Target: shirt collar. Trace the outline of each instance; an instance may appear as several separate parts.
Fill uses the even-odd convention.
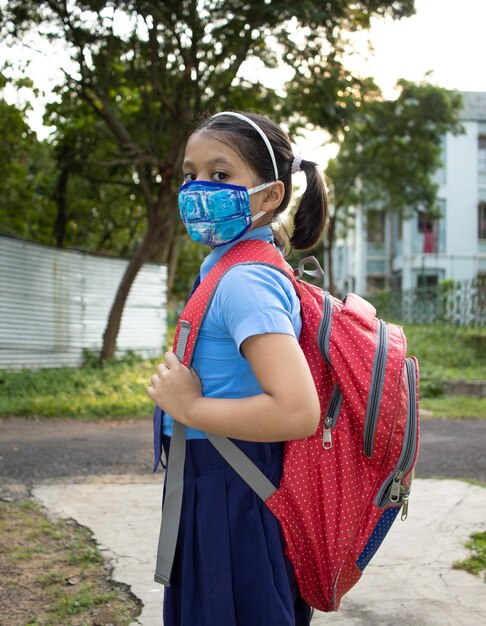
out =
[[[244,235],[235,241],[215,247],[203,261],[200,268],[201,281],[207,274],[221,257],[230,249],[239,242],[247,240],[261,240],[270,242],[274,242],[274,236],[270,225],[266,225],[247,231]]]

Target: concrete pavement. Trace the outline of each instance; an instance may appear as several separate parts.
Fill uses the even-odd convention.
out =
[[[486,489],[462,481],[448,480],[415,479],[407,521],[395,523],[381,548],[366,570],[360,582],[344,598],[339,612],[331,614],[315,613],[312,626],[324,626],[329,624],[387,626],[400,622],[412,626],[455,626],[460,623],[473,626],[486,624],[486,584],[481,578],[451,568],[453,562],[469,555],[464,545],[472,532],[484,531],[486,524]],[[128,584],[144,605],[142,613],[135,624],[142,626],[162,626],[162,587],[152,581],[160,517],[161,475],[144,478],[117,475],[91,478],[81,482],[63,481],[45,481],[34,486],[33,494],[52,514],[72,518],[91,529],[101,548],[114,564],[113,579]]]

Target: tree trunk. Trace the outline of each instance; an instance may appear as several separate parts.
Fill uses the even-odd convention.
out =
[[[335,216],[330,216],[328,228],[327,233],[327,270],[329,285],[329,291],[332,295],[336,295],[335,290],[334,278],[333,265],[333,252],[335,240],[335,228],[336,220]]]
[[[115,355],[116,347],[116,341],[121,324],[123,310],[131,288],[136,277],[143,264],[154,254],[154,250],[160,245],[160,237],[163,236],[167,243],[167,238],[154,228],[151,228],[149,223],[144,239],[129,262],[121,281],[111,308],[106,327],[103,336],[103,343],[100,355],[100,362],[113,359]]]
[[[180,224],[177,216],[177,220],[167,225],[167,236],[163,245],[158,247],[151,260],[158,263],[163,263],[167,265],[167,294],[168,298],[171,296],[175,279],[180,251],[182,246],[182,241],[180,233]]]
[[[63,248],[65,240],[67,217],[67,188],[70,171],[68,167],[62,165],[56,182],[55,198],[57,211],[56,215],[55,234],[56,247]]]
[[[393,274],[394,246],[394,214],[390,212],[385,213],[385,223],[387,227],[385,241],[387,256],[387,266],[385,276],[385,289],[389,290],[394,287]]]
[[[171,245],[168,262],[168,282],[167,289],[168,297],[172,292],[173,288],[176,274],[179,256],[182,245],[181,236],[174,236]]]

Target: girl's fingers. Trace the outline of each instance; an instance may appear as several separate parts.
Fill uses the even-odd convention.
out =
[[[191,367],[190,370],[191,375],[198,381],[200,381],[200,379],[195,369]]]
[[[155,374],[150,378],[153,387],[155,388],[160,381],[160,377]]]
[[[163,376],[168,370],[169,368],[164,363],[160,363],[157,367],[157,371],[159,374],[159,376]]]
[[[161,376],[162,375],[167,372],[169,368],[181,363],[178,358],[173,352],[168,352],[164,354],[166,363],[160,363],[155,367]]]
[[[180,362],[180,361],[176,355],[172,352],[168,352],[165,354],[165,358],[168,368],[173,367],[181,363]]]

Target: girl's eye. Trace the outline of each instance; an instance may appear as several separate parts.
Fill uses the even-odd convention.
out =
[[[185,173],[183,176],[184,181],[187,182],[195,180],[196,177],[195,174],[191,173]]]
[[[215,180],[220,181],[222,181],[228,178],[228,176],[227,174],[223,172],[217,171],[218,172],[214,172],[212,176]]]

